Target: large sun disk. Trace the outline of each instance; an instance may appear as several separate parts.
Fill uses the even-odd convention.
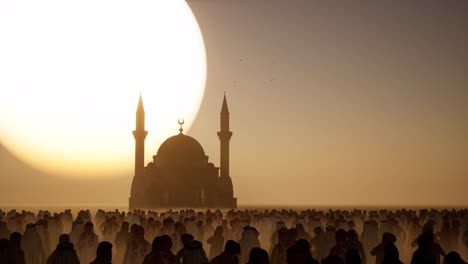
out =
[[[131,133],[135,124],[135,114],[139,93],[143,94],[147,118],[147,128],[150,132],[147,139],[146,157],[148,162],[162,140],[178,131],[177,119],[183,116],[187,121],[185,128],[189,128],[196,115],[203,95],[206,76],[206,60],[203,42],[198,24],[185,1],[35,1],[0,1],[0,142],[21,159],[38,169],[57,175],[80,177],[102,177],[128,175],[132,173],[134,140]]]

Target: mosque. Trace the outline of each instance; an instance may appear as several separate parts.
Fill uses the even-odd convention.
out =
[[[179,120],[180,128],[178,134],[169,138],[162,143],[152,161],[145,168],[144,159],[145,139],[148,133],[145,129],[145,114],[142,97],[140,96],[136,114],[136,128],[133,132],[135,140],[135,173],[132,183],[129,204],[129,209],[182,208],[237,208],[237,200],[233,194],[233,186],[229,171],[229,143],[232,133],[229,129],[229,114],[226,96],[224,96],[221,112],[220,130],[217,134],[220,140],[220,168],[216,167],[210,162],[201,145],[197,140],[183,133],[183,120]]]

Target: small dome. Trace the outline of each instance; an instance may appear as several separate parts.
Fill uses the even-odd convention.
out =
[[[162,143],[157,153],[157,162],[159,166],[166,167],[196,167],[203,166],[207,162],[207,158],[203,149],[201,145],[197,140],[192,137],[185,135],[181,133],[181,134],[176,135],[169,138]]]

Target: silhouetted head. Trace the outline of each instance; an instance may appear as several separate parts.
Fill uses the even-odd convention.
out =
[[[168,235],[164,235],[160,236],[157,236],[153,241],[152,246],[152,250],[155,251],[170,251],[173,245],[172,240]]]
[[[424,233],[433,233],[434,231],[434,227],[435,223],[434,222],[430,220],[429,222],[428,220],[428,222],[424,224],[422,231]]]
[[[248,264],[269,264],[269,256],[266,250],[256,247],[252,249],[249,254],[249,259],[247,263]]]
[[[313,263],[313,258],[310,249],[310,244],[307,240],[303,239],[298,239],[287,251],[287,262],[290,263]]]
[[[181,241],[184,246],[188,246],[189,242],[193,240],[194,240],[194,239],[193,235],[185,233],[181,235]]]
[[[99,263],[111,263],[112,259],[112,245],[111,243],[106,241],[103,241],[99,243],[96,254],[96,259],[100,261]]]
[[[395,243],[397,239],[396,236],[391,233],[387,232],[384,232],[382,235],[382,241],[380,241],[384,244],[389,243]]]
[[[466,263],[461,257],[459,253],[453,251],[449,253],[448,253],[444,259],[444,264],[466,264]]]
[[[296,244],[301,247],[305,250],[310,251],[310,245],[309,241],[308,241],[304,239],[300,239],[298,240],[297,240],[295,244]]]
[[[135,233],[137,228],[138,228],[138,225],[136,224],[132,224],[130,227],[130,231],[133,235]]]
[[[335,240],[337,245],[345,245],[347,243],[348,239],[348,235],[346,231],[342,229],[339,229],[335,234]]]
[[[250,235],[257,237],[259,236],[259,234],[258,230],[254,227],[248,225],[243,228],[243,234],[242,234],[243,236]]]
[[[71,242],[69,241],[71,241],[69,235],[67,234],[63,234],[61,235],[60,235],[59,239],[59,243]]]
[[[10,235],[9,246],[11,247],[20,248],[21,246],[21,242],[22,236],[19,232],[15,232]]]
[[[203,248],[203,244],[200,241],[196,240],[191,240],[188,244],[188,249],[195,250],[201,249]]]
[[[241,249],[240,244],[232,240],[228,240],[225,244],[224,251],[232,255],[240,255],[241,251]]]

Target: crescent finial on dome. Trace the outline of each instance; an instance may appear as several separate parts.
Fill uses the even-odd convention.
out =
[[[183,127],[182,127],[185,121],[183,120],[185,119],[178,119],[178,123],[180,126],[180,128],[179,131],[181,135],[183,131]]]

